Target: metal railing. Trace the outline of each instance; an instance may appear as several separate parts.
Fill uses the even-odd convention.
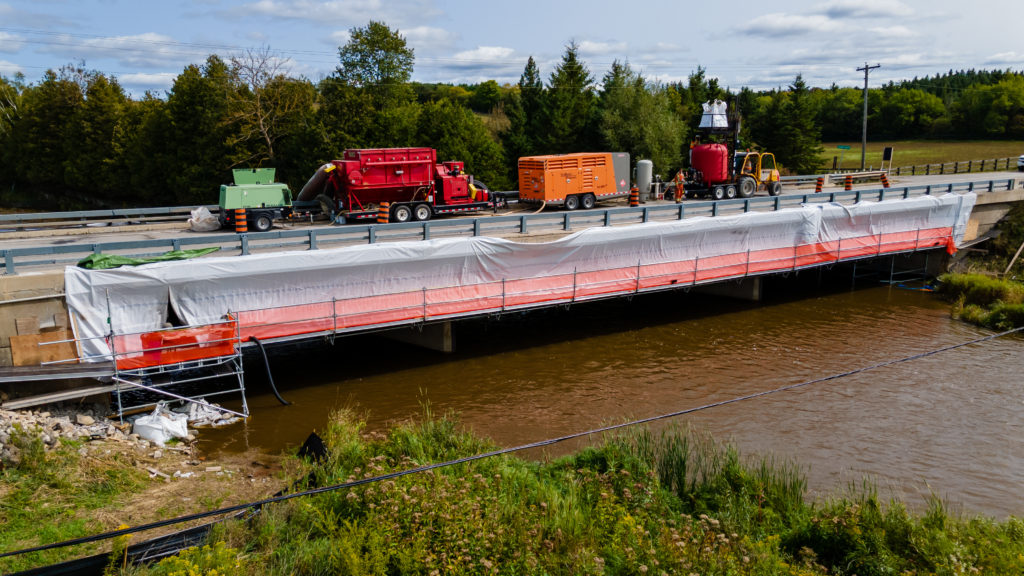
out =
[[[947,175],[965,173],[1004,170],[1010,170],[1016,167],[1017,156],[1016,157],[957,161],[951,162],[905,166],[899,166],[885,170],[875,170],[843,169],[821,174],[793,175],[781,176],[781,181],[793,184],[814,184],[819,177],[833,180],[842,178],[847,175],[852,175],[856,179],[859,174],[874,175],[885,172],[891,175]]]
[[[0,214],[0,232],[29,227],[47,228],[57,226],[82,226],[90,224],[141,221],[179,220],[181,216],[188,216],[198,206],[178,206],[176,207],[159,207],[58,212]],[[214,215],[220,211],[218,205],[204,206]]]
[[[784,194],[780,196],[716,201],[690,201],[632,207],[621,207],[581,211],[537,213],[434,220],[419,222],[341,226],[242,234],[223,232],[209,235],[133,241],[98,242],[5,249],[0,249],[0,269],[6,275],[16,275],[21,268],[72,264],[91,254],[117,254],[135,257],[147,257],[188,247],[221,247],[220,255],[229,252],[240,255],[284,249],[306,250],[400,240],[425,240],[444,237],[487,236],[580,230],[585,228],[680,220],[700,216],[716,217],[756,211],[775,211],[807,204],[830,202],[844,204],[950,193],[976,192],[982,193],[1014,189],[1016,178],[803,194]]]

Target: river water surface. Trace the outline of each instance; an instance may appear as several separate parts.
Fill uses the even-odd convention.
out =
[[[202,448],[208,452],[254,448],[277,451],[298,445],[338,407],[353,406],[366,412],[371,430],[422,414],[425,400],[436,415],[452,409],[472,429],[504,446],[519,445],[622,421],[667,413],[844,372],[982,337],[990,332],[950,319],[949,306],[929,293],[888,286],[794,293],[799,289],[782,281],[768,285],[763,303],[748,303],[677,292],[457,324],[457,351],[447,356],[371,336],[339,338],[333,347],[281,352],[270,357],[276,382],[292,406],[279,406],[260,376],[262,362],[246,361],[252,417],[245,423],[201,433]],[[709,430],[717,439],[732,439],[743,454],[790,458],[805,470],[813,496],[835,494],[867,477],[875,480],[882,497],[896,496],[918,509],[930,492],[942,497],[957,511],[973,514],[1024,516],[1024,409],[1024,338],[1005,337],[776,394],[693,413],[676,421]],[[540,458],[578,448],[574,443],[525,456]]]

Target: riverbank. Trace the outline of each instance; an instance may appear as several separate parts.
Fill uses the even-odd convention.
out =
[[[0,527],[0,550],[5,552],[99,533],[125,524],[136,525],[265,497],[283,487],[279,457],[253,452],[222,456],[210,461],[197,448],[194,438],[158,446],[105,419],[104,407],[78,406],[67,408],[53,406],[34,411],[0,411]],[[101,542],[0,560],[0,574],[108,551],[110,544]],[[150,538],[188,526],[184,525],[151,531],[143,537]]]
[[[1024,572],[1024,521],[953,517],[937,499],[923,515],[912,515],[899,501],[882,502],[870,484],[817,502],[809,501],[803,476],[793,463],[763,458],[743,458],[734,448],[689,430],[674,427],[662,434],[638,429],[611,437],[567,457],[541,463],[504,455],[320,494],[267,508],[250,523],[234,522],[217,531],[208,545],[136,573],[146,574],[196,573],[289,574],[349,573],[400,574],[848,574],[1007,574]],[[364,434],[362,421],[349,411],[337,414],[323,434],[329,452],[323,461],[305,463],[316,487],[373,478],[422,465],[456,459],[492,450],[495,446],[463,430],[451,415],[397,426],[385,433]]]

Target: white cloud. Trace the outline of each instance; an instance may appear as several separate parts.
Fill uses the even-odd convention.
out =
[[[1006,65],[1018,67],[1024,67],[1024,54],[1019,53],[1012,51],[1007,52],[1001,52],[988,57],[985,61],[986,64],[999,65]]]
[[[627,43],[623,42],[612,43],[608,42],[597,42],[586,40],[580,42],[578,46],[580,55],[587,56],[592,56],[605,55],[615,53],[624,53],[627,49]]]
[[[412,28],[399,30],[399,33],[406,38],[408,44],[415,48],[428,50],[448,47],[453,46],[457,38],[456,34],[448,30],[436,27],[422,26]]]
[[[23,38],[19,36],[0,31],[0,53],[9,53],[13,54],[19,52],[23,46]]]
[[[153,33],[145,33],[140,35],[98,38],[85,38],[62,35],[55,37],[53,41],[39,50],[41,52],[88,60],[105,58],[115,60],[124,66],[145,67],[156,67],[174,63],[179,63],[184,59],[203,58],[211,52],[210,47],[189,47],[177,43],[170,37]]]
[[[913,14],[913,10],[901,1],[897,0],[832,0],[818,7],[817,11],[831,18],[843,19],[849,18],[907,17]]]
[[[258,1],[240,6],[232,10],[232,14],[249,16],[255,14],[277,19],[304,20],[320,24],[355,26],[364,26],[369,20],[382,21],[391,26],[414,22],[422,22],[440,14],[430,0],[390,0],[386,2],[379,0],[258,0]]]
[[[178,74],[171,72],[163,73],[136,73],[124,74],[118,77],[119,83],[126,86],[141,87],[144,89],[157,89],[161,88],[170,89],[174,81]]]
[[[454,61],[463,62],[475,65],[482,63],[494,63],[496,62],[505,63],[512,57],[515,52],[513,48],[503,47],[481,46],[472,50],[460,52],[454,55]]]
[[[900,25],[894,26],[870,28],[870,31],[880,38],[885,39],[906,39],[918,36],[918,34],[904,26]]]
[[[740,31],[756,36],[781,37],[821,32],[830,32],[839,28],[839,24],[826,16],[818,15],[793,15],[781,13],[771,13],[759,16],[739,27]]]
[[[19,72],[23,72],[22,66],[5,60],[0,60],[0,75],[11,76]]]

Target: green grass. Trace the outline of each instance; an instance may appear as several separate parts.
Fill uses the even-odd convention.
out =
[[[946,298],[954,302],[953,315],[963,320],[995,330],[1007,330],[1024,325],[1024,284],[1010,279],[1001,279],[982,274],[972,273],[968,274],[945,274],[939,278],[940,285],[939,290]]]
[[[974,161],[1010,158],[1015,158],[1024,153],[1024,141],[997,140],[993,141],[919,140],[872,142],[869,137],[865,164],[877,168],[881,166],[883,148],[889,146],[893,147],[893,167],[946,163],[960,161]],[[824,150],[822,158],[826,166],[831,169],[833,157],[842,155],[842,168],[855,168],[860,167],[861,141],[853,142],[831,142],[822,144]],[[835,147],[840,144],[852,146],[844,153]],[[1011,159],[1010,170],[1016,170],[1016,161]]]
[[[141,490],[147,482],[146,476],[120,455],[104,461],[82,457],[77,451],[84,445],[80,442],[62,439],[59,447],[47,452],[38,434],[31,431],[16,431],[11,442],[21,450],[21,459],[15,466],[6,461],[0,472],[0,527],[0,550],[7,551],[84,536],[102,531],[103,525],[88,516],[91,511],[118,508],[124,496]],[[0,560],[0,572],[5,573],[60,561],[67,558],[68,550],[54,550]],[[98,550],[103,544],[81,546],[75,551],[78,555]]]
[[[606,574],[839,575],[1024,573],[1024,521],[956,518],[936,499],[924,515],[912,515],[899,502],[881,502],[870,484],[817,504],[808,500],[803,475],[792,463],[742,458],[734,448],[680,427],[657,434],[643,428],[609,437],[596,446],[548,463],[529,462],[509,455],[291,501],[265,510],[253,522],[228,524],[213,536],[214,547],[131,573],[170,574],[169,564],[198,567],[192,573],[303,574]],[[364,435],[362,421],[343,411],[323,434],[331,453],[324,464],[310,465],[318,484],[348,481],[493,449],[492,445],[462,430],[452,415],[401,425],[386,434]]]

